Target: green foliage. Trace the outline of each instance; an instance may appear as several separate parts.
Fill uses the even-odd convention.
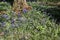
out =
[[[49,2],[47,1],[52,2],[59,2],[60,0],[37,0],[38,2],[40,1]]]
[[[21,14],[18,14],[17,16],[15,12],[12,12],[13,11],[8,9],[8,11],[6,12],[8,16],[8,19],[6,19],[5,17],[2,18],[3,15],[0,15],[1,18],[0,20],[1,20],[0,23],[1,23],[1,21],[3,22],[6,22],[5,26],[2,26],[0,25],[0,27],[2,27],[2,28],[0,28],[1,29],[0,32],[4,32],[4,36],[0,36],[0,40],[60,40],[60,25],[58,25],[53,20],[49,20],[51,18],[45,14],[42,13],[41,11],[39,11],[33,8],[37,8],[37,4],[36,5],[32,3],[30,4],[32,5],[33,9],[30,11],[26,13],[22,13],[22,15]],[[35,5],[36,7],[33,6],[33,5]],[[39,5],[38,5],[39,6]],[[6,6],[7,7],[7,6]]]
[[[0,11],[7,11],[11,9],[11,8],[10,4],[9,4],[5,2],[0,2]]]

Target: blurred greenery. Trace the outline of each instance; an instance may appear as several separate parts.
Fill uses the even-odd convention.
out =
[[[7,2],[6,5],[4,1],[3,4],[1,1],[0,3],[1,8],[2,7],[0,10],[4,10],[3,8],[7,8],[5,10],[8,10],[6,11],[6,15],[4,14],[1,14],[0,17],[0,32],[4,32],[4,35],[2,36],[0,36],[0,40],[60,40],[60,25],[56,24],[54,20],[50,20],[50,16],[47,15],[43,13],[40,9],[44,9],[52,7],[50,6],[46,6],[40,5],[36,3],[32,2],[33,3],[27,3],[32,6],[33,9],[28,12],[24,13],[23,12],[21,16],[21,14],[19,15],[20,14],[16,15],[16,13],[11,10],[11,4],[10,6]],[[4,27],[2,23],[3,23],[4,21],[5,25]],[[7,17],[5,17],[7,14],[8,18],[7,20]],[[2,22],[1,23],[1,21],[2,21]],[[4,16],[4,15],[5,15],[5,16]]]
[[[5,2],[6,3],[2,2],[0,4],[0,11],[6,11],[7,10],[8,12],[8,8],[10,11],[11,7],[10,4],[9,4]]]

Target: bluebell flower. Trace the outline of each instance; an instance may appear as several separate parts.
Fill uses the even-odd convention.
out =
[[[23,9],[23,13],[25,13],[29,10]]]
[[[15,19],[12,19],[11,22],[12,25],[15,21]]]
[[[18,13],[18,17],[22,16],[21,15],[19,11]]]
[[[19,27],[19,25],[14,23],[15,24],[11,24],[12,29],[13,28],[15,28]]]
[[[12,20],[11,23],[14,23],[16,21]]]
[[[6,24],[6,22],[1,22],[1,26],[4,27]]]
[[[7,19],[11,18],[6,14],[2,15],[3,18]]]

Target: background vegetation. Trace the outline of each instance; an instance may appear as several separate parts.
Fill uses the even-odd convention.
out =
[[[54,9],[56,7],[54,6],[48,6],[41,4],[40,4],[36,2],[28,2],[29,5],[32,6],[32,10],[31,10],[28,12],[27,12],[23,10],[23,13],[21,14],[16,15],[16,14],[13,10],[12,12],[12,7],[9,3],[5,2],[0,2],[0,10],[5,11],[6,11],[5,14],[0,14],[0,34],[2,32],[5,34],[0,36],[0,40],[60,40],[60,24],[57,24],[56,21],[57,19],[52,18],[54,17],[56,18],[58,18],[54,16],[52,17],[52,14],[54,15],[57,15],[58,17],[60,17],[60,16],[59,16],[57,14],[59,11],[58,12],[55,10],[52,11],[56,11],[54,12],[50,11],[53,9],[50,10],[49,9],[49,8],[53,8]],[[48,9],[50,12],[45,11]],[[54,1],[55,1],[56,0],[54,0]],[[53,12],[51,13],[53,14],[50,13]]]

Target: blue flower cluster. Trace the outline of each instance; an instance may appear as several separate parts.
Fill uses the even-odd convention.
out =
[[[7,14],[4,14],[1,16],[7,20],[11,18],[7,15]]]
[[[25,13],[29,11],[25,9],[24,10],[23,8],[23,13]]]
[[[6,22],[0,22],[0,28],[5,26],[6,24]]]

